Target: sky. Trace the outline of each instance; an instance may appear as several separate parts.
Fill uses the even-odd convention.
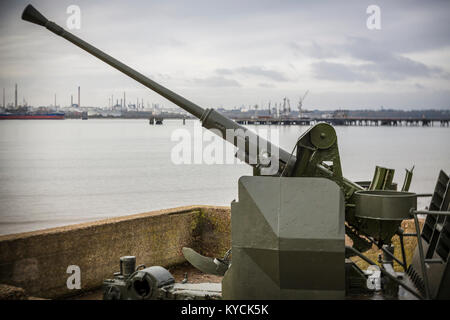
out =
[[[5,88],[7,104],[14,101],[14,83],[18,84],[19,105],[25,100],[32,106],[53,105],[55,93],[58,106],[69,106],[72,94],[76,103],[77,87],[81,86],[81,106],[107,107],[111,96],[120,99],[125,91],[129,102],[144,99],[144,103],[158,103],[168,107],[173,104],[72,44],[41,27],[22,20],[21,13],[29,2],[49,19],[67,29],[68,7],[76,4],[80,9],[80,28],[69,31],[161,84],[203,107],[230,108],[257,104],[266,109],[268,103],[280,103],[286,96],[294,108],[307,89],[310,91],[302,106],[307,109],[378,109],[382,107],[398,109],[450,109],[450,1],[381,1],[377,0],[335,1],[233,1],[174,1],[60,0],[8,1],[0,0],[0,88]],[[370,4],[380,7],[380,29],[369,29],[366,22],[372,14],[365,12]]]

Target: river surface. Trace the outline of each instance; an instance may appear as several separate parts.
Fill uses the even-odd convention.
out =
[[[243,175],[252,175],[251,167],[244,164],[175,164],[172,155],[174,148],[180,147],[180,140],[174,138],[181,133],[195,134],[198,121],[188,120],[184,127],[181,120],[166,120],[162,126],[150,126],[147,120],[101,120],[91,119],[87,121],[75,120],[6,120],[0,122],[0,235],[28,231],[174,207],[194,204],[227,205],[237,197],[237,179]],[[339,149],[344,176],[354,181],[371,180],[375,166],[379,165],[396,169],[395,181],[401,186],[404,176],[404,169],[415,166],[411,190],[420,193],[432,193],[440,169],[450,173],[450,128],[434,127],[336,127]],[[303,126],[248,126],[253,130],[263,130],[278,129],[279,143],[286,151],[291,152],[296,140],[309,127]],[[421,199],[419,207],[427,206],[429,199]]]

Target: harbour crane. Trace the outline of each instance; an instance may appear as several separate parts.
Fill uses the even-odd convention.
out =
[[[301,116],[302,110],[302,106],[303,102],[309,91],[308,89],[303,96],[303,97],[299,99],[298,107],[299,113],[299,119]]]
[[[286,97],[283,98],[283,102],[282,111],[284,116],[289,115],[291,111],[290,102],[288,98]]]

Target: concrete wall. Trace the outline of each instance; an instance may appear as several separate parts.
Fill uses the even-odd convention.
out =
[[[100,287],[104,278],[112,278],[113,273],[119,271],[119,257],[126,255],[133,255],[137,257],[137,264],[168,266],[185,262],[181,249],[186,245],[208,255],[221,257],[230,246],[230,211],[229,207],[191,206],[151,212],[32,232],[0,236],[0,283],[12,285],[24,288],[27,294],[39,297],[55,298],[77,294],[79,290],[67,290],[66,280],[71,275],[66,272],[69,265],[78,265],[81,271],[81,290],[88,290]]]

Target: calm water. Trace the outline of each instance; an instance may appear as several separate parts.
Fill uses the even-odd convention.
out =
[[[86,121],[76,120],[54,121],[50,120],[32,121],[0,121],[0,234],[14,233],[149,211],[164,208],[195,204],[228,205],[237,195],[237,179],[243,175],[251,175],[251,168],[246,165],[174,165],[171,160],[171,150],[178,142],[170,140],[173,129],[184,128],[194,132],[194,121],[187,121],[186,126],[182,126],[181,120],[165,121],[164,126],[149,126],[146,120],[90,120]],[[440,169],[450,172],[450,129],[437,127],[336,127],[344,176],[354,181],[371,179],[376,164],[396,169],[395,181],[401,185],[404,177],[404,168],[416,166],[411,190],[417,192],[432,192]],[[290,152],[299,136],[308,127],[280,127],[280,145]]]

